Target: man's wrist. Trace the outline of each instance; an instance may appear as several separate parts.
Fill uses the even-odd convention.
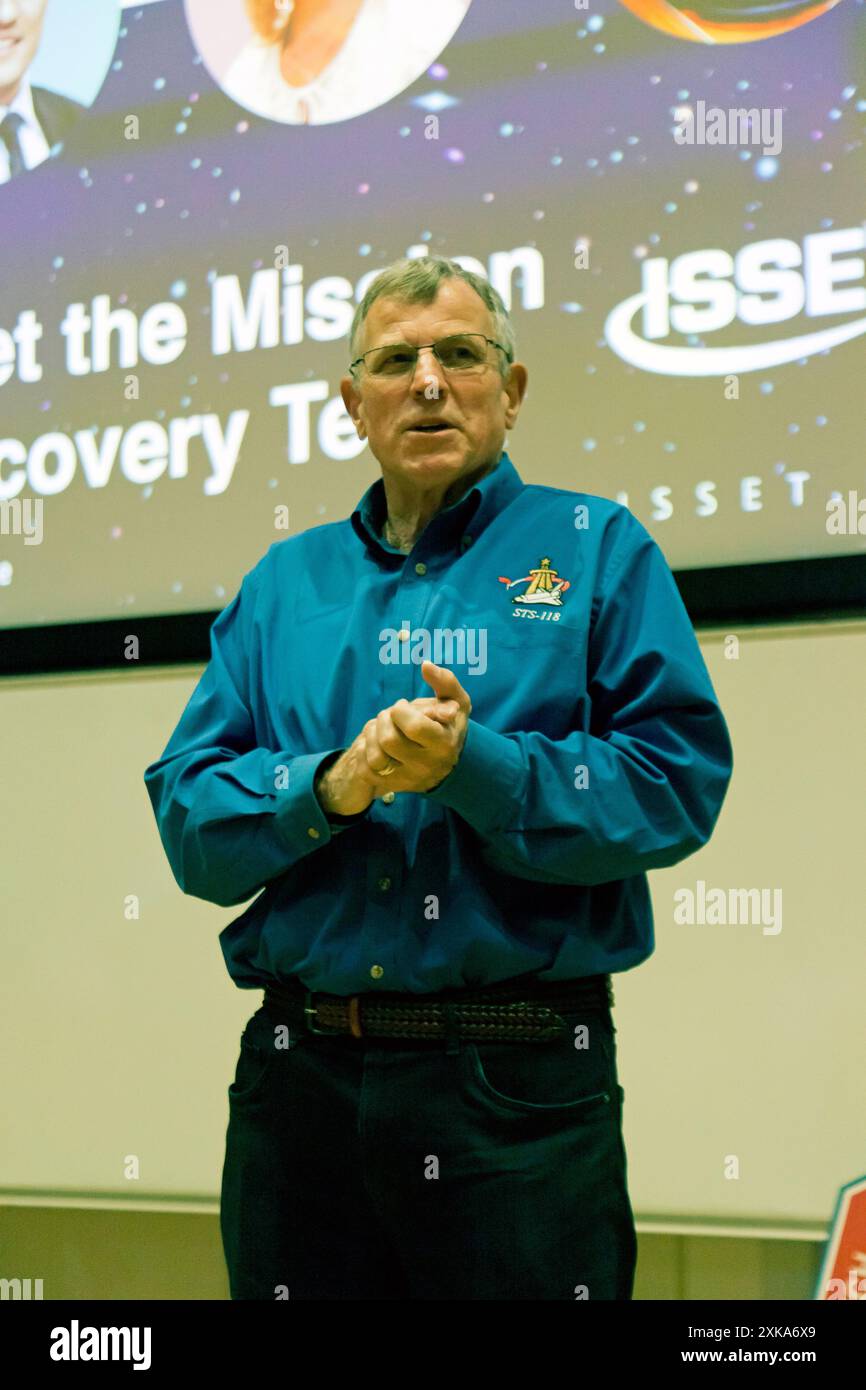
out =
[[[314,792],[324,815],[329,824],[337,826],[350,825],[364,819],[370,806],[368,806],[357,812],[346,815],[336,811],[333,807],[332,800],[328,787],[328,774],[330,770],[346,750],[342,749],[332,754],[323,761],[318,770],[314,782]]]
[[[331,808],[327,782],[327,773],[342,754],[343,749],[328,756],[318,767],[313,784],[314,793],[327,818],[334,814]]]

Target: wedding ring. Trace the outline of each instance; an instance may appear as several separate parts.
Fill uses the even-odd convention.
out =
[[[376,770],[378,775],[384,777],[390,775],[395,771],[397,764],[392,761],[390,765],[385,768]]]

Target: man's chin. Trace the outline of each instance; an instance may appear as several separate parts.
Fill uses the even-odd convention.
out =
[[[415,431],[405,431],[401,436],[399,442],[399,452],[405,459],[413,461],[421,457],[454,461],[457,458],[464,458],[468,450],[468,441],[466,435],[457,428],[451,428],[435,432]]]
[[[17,95],[20,88],[23,71],[17,63],[13,69],[11,64],[5,65],[0,61],[0,104],[8,107]]]

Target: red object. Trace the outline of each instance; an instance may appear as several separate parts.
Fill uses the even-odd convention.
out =
[[[866,1176],[842,1187],[840,1191],[814,1299],[822,1301],[844,1299],[866,1300]]]

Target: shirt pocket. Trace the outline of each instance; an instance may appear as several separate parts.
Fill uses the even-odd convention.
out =
[[[473,703],[473,717],[499,731],[539,730],[559,739],[581,723],[579,707],[586,694],[586,665],[587,633],[583,625],[562,613],[537,618],[525,617],[506,608],[502,612],[465,615],[465,625],[477,627],[474,648],[477,657],[473,667],[454,670]]]
[[[488,601],[475,606],[470,603],[462,609],[460,624],[485,632],[488,651],[494,652],[499,647],[532,651],[533,647],[565,654],[585,651],[589,622],[589,611],[584,614],[575,600],[558,606],[543,604],[520,603],[502,595],[492,604]]]
[[[556,644],[564,652],[574,652],[585,649],[586,630],[584,625],[560,611],[547,608],[526,608],[516,603],[512,609],[496,615],[489,625],[489,643],[531,650],[531,645]]]

